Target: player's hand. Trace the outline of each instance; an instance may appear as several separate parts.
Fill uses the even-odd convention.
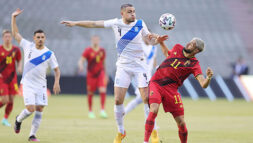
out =
[[[20,10],[18,7],[16,10],[16,12],[15,10],[12,14],[13,17],[15,17],[22,13],[23,11],[24,10]]]
[[[211,79],[213,75],[213,72],[211,68],[209,66],[206,71],[207,78]]]
[[[157,43],[160,43],[168,39],[168,35],[165,35],[157,37],[157,40],[156,38]]]
[[[53,87],[54,94],[59,94],[61,90],[60,87],[59,83],[55,83]]]
[[[70,27],[75,26],[75,22],[71,21],[61,21],[61,24],[65,24],[63,25],[68,26]]]

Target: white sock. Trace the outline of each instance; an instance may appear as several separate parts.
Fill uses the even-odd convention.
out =
[[[149,108],[148,104],[144,104],[144,108],[145,116],[145,122],[149,114]],[[155,120],[154,128],[152,129],[157,130],[157,127],[156,122]]]
[[[34,135],[35,136],[38,129],[39,128],[42,117],[42,112],[36,111],[33,119],[30,133],[30,136]]]
[[[131,111],[136,108],[136,106],[140,104],[141,102],[142,104],[142,100],[141,97],[137,96],[137,97],[128,103],[125,109],[125,114],[127,114]]]
[[[32,112],[31,112],[26,109],[25,109],[18,115],[17,120],[19,122],[21,122],[32,114]]]
[[[124,129],[123,120],[124,112],[124,108],[123,104],[119,105],[114,105],[114,111],[115,117],[117,124],[118,128],[118,132],[122,133],[123,135],[124,133]]]

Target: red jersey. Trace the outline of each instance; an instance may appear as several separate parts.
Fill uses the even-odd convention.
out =
[[[197,58],[193,57],[194,58],[188,58],[183,55],[183,46],[179,44],[177,44],[168,52],[169,56],[164,60],[156,71],[151,80],[152,82],[156,82],[157,83],[161,86],[165,86],[169,84],[177,85],[174,87],[177,87],[176,88],[182,85],[184,80],[191,74],[192,74],[196,77],[197,75],[202,74],[202,71],[198,61]]]
[[[19,48],[15,46],[12,46],[12,49],[9,51],[8,51],[5,49],[4,49],[3,45],[0,45],[0,75],[1,73],[2,77],[0,77],[0,82],[5,82],[3,83],[9,84],[15,77],[16,79],[16,70],[15,65],[16,67],[16,61],[20,61],[21,59],[21,53]]]
[[[104,49],[100,47],[98,51],[94,51],[91,47],[87,47],[87,49],[86,47],[82,55],[82,56],[87,59],[88,63],[87,72],[87,76],[96,77],[98,77],[101,72],[104,71],[104,62],[106,55],[105,51]]]

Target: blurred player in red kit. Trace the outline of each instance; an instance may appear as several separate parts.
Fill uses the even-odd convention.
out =
[[[92,110],[92,98],[94,94],[94,92],[98,89],[100,95],[101,101],[101,108],[100,117],[105,118],[107,118],[107,115],[104,109],[105,109],[106,91],[107,83],[108,79],[105,73],[105,60],[106,54],[104,49],[99,45],[100,39],[98,36],[93,36],[91,39],[91,46],[86,48],[85,49],[78,63],[79,68],[79,72],[82,72],[84,69],[84,62],[86,61],[88,62],[87,71],[87,94],[88,100],[89,112],[88,117],[91,118],[97,118]]]
[[[14,95],[18,95],[18,88],[16,70],[16,61],[17,63],[17,69],[20,74],[22,72],[21,55],[20,49],[17,47],[12,45],[12,36],[11,31],[7,30],[3,30],[2,35],[3,45],[0,45],[0,98],[1,96],[0,104],[0,108],[6,105],[5,109],[5,113],[4,117],[2,121],[2,124],[6,126],[11,126],[11,124],[7,120],[13,108],[13,103]]]
[[[170,112],[173,116],[177,124],[179,131],[179,137],[182,143],[187,143],[187,139],[188,133],[185,122],[184,117],[184,109],[180,94],[178,92],[178,87],[182,85],[184,80],[191,74],[193,74],[200,84],[202,88],[207,88],[210,82],[213,75],[212,69],[208,68],[206,72],[206,79],[203,75],[199,62],[195,56],[197,54],[204,50],[204,41],[199,38],[193,38],[185,47],[179,44],[177,44],[170,50],[165,46],[164,42],[160,42],[161,47],[164,54],[167,58],[163,61],[151,79],[149,85],[149,98],[150,112],[146,121],[145,128],[145,132],[144,143],[148,143],[150,136],[154,126],[154,122],[158,112],[160,104],[163,103],[163,107],[165,112]]]

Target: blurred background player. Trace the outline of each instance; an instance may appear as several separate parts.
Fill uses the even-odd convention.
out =
[[[148,43],[147,39],[144,38],[143,41],[143,48],[145,59],[147,63],[147,67],[148,73],[147,71],[148,77],[150,77],[152,76],[152,72],[155,67],[156,67],[156,63],[157,47]],[[134,109],[140,104],[142,103],[142,98],[137,85],[136,82],[137,81],[132,81],[132,83],[135,89],[136,98],[135,98],[129,102],[125,108],[125,114],[127,114]],[[151,142],[153,143],[157,143],[159,142],[159,138],[158,136],[156,122],[154,128],[154,129],[151,135]],[[147,112],[145,113],[146,119],[149,112],[149,108],[145,108],[144,106],[144,112]],[[148,104],[144,104],[145,107]],[[148,80],[150,80],[149,78]]]
[[[210,82],[213,75],[213,72],[209,67],[206,72],[207,77],[205,78],[202,73],[201,66],[200,68],[199,62],[195,56],[197,54],[204,50],[204,42],[199,38],[193,38],[185,47],[179,44],[177,44],[170,50],[165,46],[164,41],[160,43],[163,52],[166,57],[166,59],[162,62],[157,70],[150,80],[149,89],[149,99],[150,111],[148,117],[146,121],[145,130],[144,143],[148,143],[150,136],[154,126],[154,122],[158,112],[160,104],[163,103],[163,107],[165,112],[170,112],[173,116],[177,124],[179,130],[178,132],[181,143],[187,143],[187,139],[188,133],[185,122],[184,117],[184,109],[180,94],[178,92],[178,87],[182,85],[185,79],[192,73],[198,81],[202,88],[207,88]]]
[[[107,115],[105,111],[106,91],[107,83],[108,79],[106,75],[105,68],[105,62],[106,54],[104,49],[99,45],[100,39],[98,36],[93,36],[91,39],[91,46],[86,48],[85,49],[78,63],[79,71],[79,73],[84,71],[84,63],[86,60],[88,64],[87,69],[87,77],[86,75],[87,81],[87,95],[89,111],[88,116],[90,118],[97,118],[92,110],[92,98],[97,87],[99,92],[101,101],[101,108],[100,117],[105,118],[107,118]]]
[[[118,59],[116,64],[117,68],[114,85],[115,103],[114,109],[115,117],[117,123],[118,129],[118,133],[114,139],[114,143],[120,143],[125,136],[126,135],[123,123],[123,117],[125,113],[123,104],[126,93],[132,79],[136,80],[139,89],[145,105],[148,103],[147,96],[148,98],[148,80],[146,68],[146,64],[144,60],[144,55],[142,47],[142,37],[148,38],[151,44],[156,44],[158,37],[160,41],[167,39],[167,35],[159,37],[159,36],[153,34],[153,38],[151,40],[151,34],[148,30],[144,21],[140,19],[136,20],[135,8],[130,4],[123,4],[120,11],[122,19],[117,18],[109,20],[103,21],[62,21],[61,23],[71,27],[74,26],[79,26],[87,28],[112,28],[114,32],[116,41],[116,45],[118,53]]]
[[[16,118],[14,129],[16,133],[19,133],[20,131],[22,121],[28,117],[35,111],[34,119],[33,117],[32,125],[29,138],[27,139],[30,141],[40,141],[36,137],[36,133],[39,127],[42,118],[42,114],[44,107],[48,104],[47,95],[47,89],[46,72],[49,64],[52,70],[53,68],[55,72],[55,80],[53,89],[55,94],[60,93],[60,87],[59,83],[60,77],[60,70],[55,56],[53,52],[48,49],[44,44],[46,39],[45,34],[42,30],[38,30],[34,32],[34,36],[33,38],[35,43],[30,42],[25,39],[20,35],[16,22],[16,17],[23,12],[19,9],[12,13],[12,22],[11,20],[12,33],[14,37],[23,49],[24,51],[24,70],[21,82],[23,86],[23,94],[24,102],[26,107]]]
[[[21,73],[22,71],[21,53],[19,48],[13,45],[12,44],[12,36],[11,31],[7,30],[3,30],[2,35],[3,45],[0,45],[0,93],[1,99],[0,104],[0,108],[6,105],[5,109],[5,113],[4,117],[2,121],[2,124],[6,126],[11,126],[11,124],[7,120],[13,108],[13,104],[14,96],[18,94],[18,86],[17,82],[16,65],[17,62],[17,69],[18,73]]]

